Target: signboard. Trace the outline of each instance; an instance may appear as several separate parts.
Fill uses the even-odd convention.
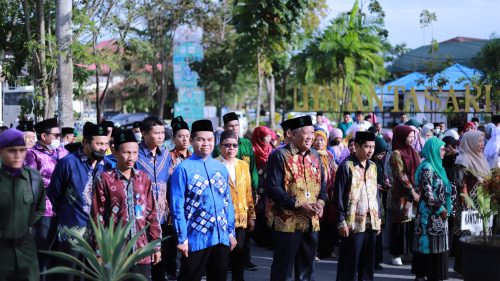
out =
[[[475,235],[479,235],[483,229],[482,220],[480,217],[478,212],[473,210],[467,210],[461,212],[461,230],[468,230],[475,234]],[[493,223],[493,216],[491,216],[488,223],[488,227],[492,227]]]
[[[175,116],[182,115],[184,120],[189,124],[191,125],[194,121],[202,119],[204,119],[204,104],[196,105],[197,104],[185,103],[180,103],[178,102],[174,104],[174,108]]]
[[[178,88],[178,101],[179,103],[192,104],[199,104],[203,106],[205,103],[205,97],[204,92],[202,89],[198,88]]]

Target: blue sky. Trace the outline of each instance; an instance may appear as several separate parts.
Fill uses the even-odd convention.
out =
[[[435,39],[439,42],[459,36],[489,39],[491,34],[494,33],[500,37],[500,0],[379,0],[386,15],[385,21],[389,34],[389,41],[393,44],[405,42],[411,48],[415,48],[425,44],[426,46],[431,40],[431,31],[430,27],[425,30],[425,42],[423,36],[423,31],[420,27],[419,16],[422,10],[426,9],[437,14],[437,22],[433,23],[433,34]],[[327,25],[330,19],[336,16],[341,12],[349,10],[355,1],[353,0],[326,0],[329,7],[327,12],[328,16],[322,21],[322,25]],[[365,11],[369,0],[360,1],[365,7]]]

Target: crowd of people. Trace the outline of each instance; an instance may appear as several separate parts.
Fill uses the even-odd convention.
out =
[[[303,116],[282,121],[279,133],[261,125],[247,133],[248,138],[239,137],[240,123],[236,114],[232,112],[223,116],[223,128],[214,128],[210,120],[197,120],[190,126],[179,115],[167,127],[161,119],[152,116],[134,124],[132,129],[115,128],[113,122],[85,123],[81,142],[77,142],[74,128],[61,128],[56,118],[37,122],[21,121],[16,129],[2,128],[0,134],[0,256],[0,280],[78,280],[72,275],[39,275],[43,271],[59,265],[77,269],[84,257],[75,249],[75,235],[88,241],[95,249],[95,255],[103,262],[89,222],[101,222],[105,227],[132,222],[128,239],[145,229],[135,243],[132,253],[154,242],[154,253],[136,262],[131,271],[151,280],[210,280],[226,280],[229,270],[233,281],[245,280],[245,270],[259,270],[251,258],[251,238],[259,246],[269,247],[273,252],[270,280],[312,280],[316,260],[338,257],[337,280],[374,280],[374,270],[383,270],[383,246],[389,249],[392,265],[410,264],[416,280],[446,280],[448,276],[448,256],[455,256],[455,271],[460,273],[462,256],[458,238],[473,234],[461,229],[461,212],[470,208],[459,194],[467,194],[475,201],[476,189],[494,168],[500,168],[500,116],[493,116],[492,121],[484,126],[475,118],[457,130],[447,129],[445,123],[422,124],[402,113],[399,125],[384,130],[374,114],[356,113],[354,122],[350,113],[344,113],[342,121],[335,128],[321,111],[317,113],[315,125],[311,116]],[[42,251],[62,251],[75,257],[72,261],[58,259]]]

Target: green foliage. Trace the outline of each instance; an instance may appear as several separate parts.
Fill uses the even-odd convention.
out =
[[[474,60],[476,66],[482,73],[480,81],[483,85],[493,85],[492,92],[492,104],[497,106],[500,102],[500,38],[493,37],[490,41],[485,44],[477,56]]]
[[[60,266],[51,269],[41,274],[63,274],[72,275],[94,281],[119,281],[132,279],[133,280],[147,280],[143,275],[129,273],[130,269],[137,262],[153,253],[155,247],[159,245],[160,241],[154,241],[139,249],[130,254],[137,240],[147,229],[147,227],[137,232],[132,238],[128,239],[133,222],[130,222],[123,226],[121,221],[115,226],[112,217],[109,222],[109,227],[105,227],[100,221],[96,224],[91,220],[95,242],[100,253],[102,261],[99,261],[92,246],[76,232],[65,227],[65,231],[69,233],[72,241],[76,241],[72,248],[84,257],[85,261],[81,261],[70,255],[62,252],[43,252],[60,259],[75,263],[83,269],[82,271]]]
[[[489,218],[497,213],[497,211],[492,205],[492,200],[495,194],[491,194],[484,186],[478,186],[476,194],[476,199],[478,204],[476,205],[471,197],[467,194],[462,193],[461,195],[464,199],[467,204],[479,213],[479,215],[483,222],[483,235],[486,236],[489,234],[489,229],[488,224]]]

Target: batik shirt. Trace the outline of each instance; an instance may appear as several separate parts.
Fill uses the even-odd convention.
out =
[[[368,159],[364,167],[354,154],[348,158],[337,170],[334,188],[334,199],[337,212],[337,220],[340,226],[347,226],[351,232],[357,233],[369,230],[381,230],[381,225],[380,212],[378,202],[377,171],[376,164]]]
[[[31,148],[27,152],[26,157],[24,162],[24,166],[32,168],[40,172],[42,176],[44,187],[47,188],[50,182],[51,177],[55,167],[58,161],[70,153],[65,148],[61,147],[54,149],[50,149],[38,142]],[[44,216],[54,216],[55,214],[50,200],[46,200],[46,208]]]
[[[130,221],[134,221],[129,234],[129,238],[134,236],[141,230],[148,226],[147,232],[144,232],[138,239],[133,248],[133,252],[143,248],[150,242],[161,238],[161,229],[159,225],[156,209],[151,187],[151,182],[147,174],[143,171],[132,169],[131,176],[128,180],[118,169],[114,168],[107,171],[101,174],[96,183],[96,189],[93,198],[93,220],[99,219],[104,225],[108,224],[111,216],[116,226],[121,219],[124,225]],[[139,261],[138,264],[151,264],[151,256],[148,255]],[[160,247],[158,244],[157,251]]]
[[[58,237],[59,241],[64,241],[68,239],[67,233],[63,231],[63,227],[67,227],[77,232],[83,237],[87,238],[89,227],[89,221],[92,203],[94,183],[97,178],[102,172],[110,167],[105,159],[95,164],[94,168],[90,163],[90,159],[80,150],[70,154],[59,161],[55,168],[49,185],[47,189],[47,196],[51,203],[58,217]]]
[[[310,218],[298,208],[305,203],[315,203],[320,202],[324,205],[327,200],[325,172],[320,160],[318,153],[314,150],[308,150],[302,154],[291,143],[279,149],[274,150],[269,157],[267,165],[267,193],[271,201],[271,207],[268,211],[268,225],[276,231],[283,232],[306,232],[310,231],[312,225],[312,231],[319,231],[319,217],[316,215]]]
[[[160,224],[166,223],[169,214],[169,210],[167,200],[167,182],[169,177],[170,155],[164,148],[157,148],[155,156],[143,142],[139,144],[139,157],[136,163],[136,168],[147,173],[151,181],[154,198],[156,201],[157,212]]]
[[[235,238],[234,217],[234,210],[228,182],[228,172],[225,166],[221,162],[210,157],[203,159],[194,154],[177,166],[173,174],[171,180],[171,191],[169,195],[171,204],[171,211],[173,219],[174,228],[178,237],[178,244],[183,244],[187,239],[189,246],[189,251],[192,252],[208,248],[219,244],[230,245],[229,239],[230,235]]]

